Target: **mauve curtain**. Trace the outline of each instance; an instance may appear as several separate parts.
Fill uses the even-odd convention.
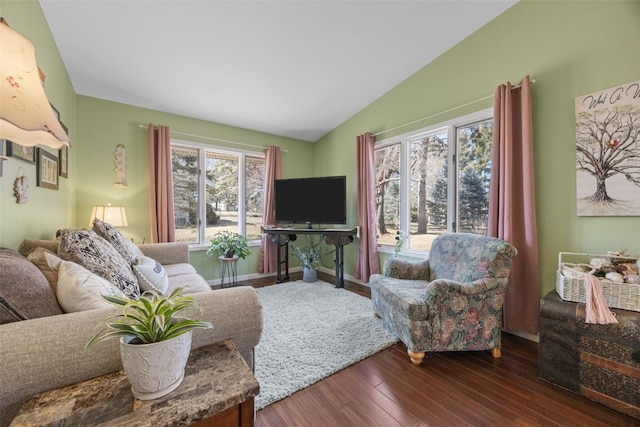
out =
[[[512,266],[504,306],[504,329],[512,331],[522,331],[534,334],[538,332],[539,298],[538,251],[535,200],[531,103],[529,76],[525,76],[518,87],[514,87],[509,83],[500,86],[495,90],[492,160],[492,172],[489,197],[489,220],[488,235],[498,237],[513,244],[519,250]]]
[[[281,178],[281,151],[279,146],[268,146],[266,151],[265,166],[265,190],[263,204],[263,223],[270,225],[274,224],[275,218],[274,180]],[[259,273],[269,273],[277,271],[277,262],[276,243],[270,241],[270,236],[264,234],[261,239],[261,244],[259,264]]]
[[[175,242],[175,234],[171,157],[170,134],[169,127],[149,124],[148,129],[149,161],[151,232],[151,242],[158,243]]]
[[[360,228],[360,242],[354,277],[365,283],[369,280],[370,274],[376,274],[380,272],[377,248],[375,215],[376,211],[375,200],[374,142],[375,138],[369,133],[356,137],[357,153],[357,182],[358,216]]]

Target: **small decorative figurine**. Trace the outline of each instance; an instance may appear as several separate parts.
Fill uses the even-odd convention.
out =
[[[16,178],[14,182],[14,194],[16,198],[16,203],[21,204],[27,203],[29,196],[29,178],[23,175]]]

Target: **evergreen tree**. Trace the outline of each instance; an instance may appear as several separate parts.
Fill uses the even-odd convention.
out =
[[[430,194],[430,198],[427,203],[429,208],[430,216],[430,223],[441,228],[446,229],[447,213],[447,202],[448,180],[448,167],[446,161],[438,173],[437,173],[434,185]]]
[[[488,210],[488,194],[487,189],[479,172],[472,167],[468,167],[463,171],[460,182],[459,217],[460,224],[459,227],[459,232],[476,232],[481,228],[486,227]]]
[[[189,149],[179,148],[172,148],[173,189],[174,202],[176,221],[176,227],[181,228],[189,226],[196,226],[198,218],[198,202],[197,198],[198,174],[198,158],[197,151]]]
[[[487,227],[488,202],[488,194],[491,170],[492,121],[487,121],[458,129],[459,157],[458,161],[459,177],[459,192],[458,219],[460,223],[457,229],[462,232],[477,232]]]

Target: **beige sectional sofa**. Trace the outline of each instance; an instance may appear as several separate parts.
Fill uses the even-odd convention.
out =
[[[122,368],[117,340],[106,341],[86,350],[85,345],[103,323],[104,319],[115,309],[110,307],[63,314],[44,273],[23,255],[11,249],[0,248],[0,321],[0,390],[0,427],[8,426],[26,398],[36,393],[93,378]],[[186,314],[214,323],[213,329],[194,331],[192,349],[227,339],[232,339],[249,366],[253,368],[254,347],[258,344],[262,331],[262,308],[254,288],[240,287],[211,291],[206,282],[189,263],[188,245],[180,243],[138,245],[139,249],[147,256],[155,259],[164,267],[169,277],[170,288],[182,285],[196,300],[203,311]],[[47,245],[42,241],[28,241],[32,245]],[[16,298],[16,291],[25,294],[20,298]],[[20,250],[28,252],[23,243]]]

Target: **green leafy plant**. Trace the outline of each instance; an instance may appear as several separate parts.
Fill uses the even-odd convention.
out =
[[[297,258],[302,262],[304,267],[311,269],[316,269],[319,263],[320,258],[325,252],[322,251],[322,246],[320,242],[315,242],[307,236],[307,244],[301,247],[299,246],[292,246],[293,251],[293,255]]]
[[[210,242],[210,246],[206,253],[207,258],[216,254],[229,258],[236,256],[239,258],[244,259],[252,253],[249,247],[248,241],[244,236],[225,230],[215,234],[213,239]]]
[[[199,320],[193,320],[176,316],[180,312],[189,308],[199,308],[193,297],[180,295],[184,288],[175,288],[170,295],[165,297],[159,295],[155,292],[146,292],[136,300],[120,297],[103,295],[104,300],[123,309],[120,313],[107,318],[106,326],[87,343],[86,348],[90,348],[97,343],[111,338],[128,337],[134,337],[131,343],[146,344],[165,341],[196,329],[208,329],[214,327],[211,323]]]

